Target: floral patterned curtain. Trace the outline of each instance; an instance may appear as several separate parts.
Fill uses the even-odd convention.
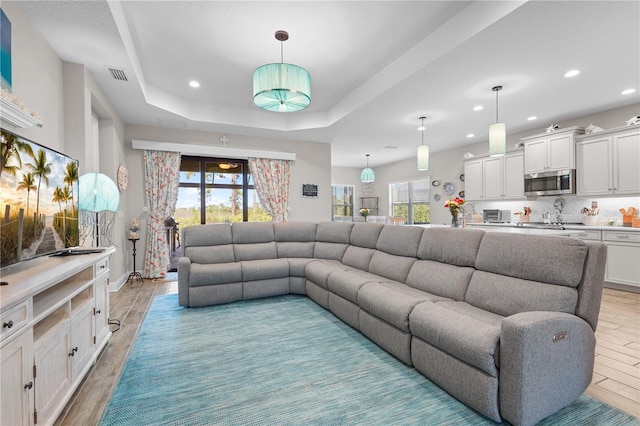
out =
[[[254,181],[254,185],[263,208],[272,218],[273,222],[286,222],[288,219],[288,206],[290,175],[290,160],[281,160],[261,158],[248,158],[248,164]]]
[[[177,152],[171,152],[144,150],[145,172],[145,192],[146,202],[149,207],[149,217],[147,225],[145,258],[144,265],[144,276],[148,278],[164,277],[170,265],[170,257],[164,224],[164,220],[174,214],[178,194],[181,153]]]

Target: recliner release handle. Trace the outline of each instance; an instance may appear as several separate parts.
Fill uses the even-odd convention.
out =
[[[552,339],[553,342],[557,342],[566,338],[567,337],[567,333],[568,332],[564,331],[554,335]]]

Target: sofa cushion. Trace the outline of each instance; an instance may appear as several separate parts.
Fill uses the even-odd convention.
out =
[[[424,230],[417,253],[417,257],[421,259],[438,261],[439,262],[460,266],[474,267],[480,243],[483,239],[485,232],[480,230],[466,228],[462,229],[458,228],[429,228]]]
[[[369,277],[356,274],[351,271],[334,271],[329,276],[327,282],[327,286],[330,291],[354,303],[357,303],[357,298],[358,290],[364,285],[371,282],[377,278],[369,276]]]
[[[316,259],[298,258],[288,258],[286,259],[289,264],[289,272],[290,276],[295,277],[305,277],[306,279],[305,272],[305,268],[308,263],[316,261]]]
[[[260,260],[244,261],[240,262],[242,269],[242,280],[245,282],[249,281],[264,280],[278,278],[289,278],[289,262],[285,259],[267,259],[265,260]]]
[[[573,287],[577,287],[581,281],[587,252],[587,248],[584,242],[576,239],[530,235],[518,235],[495,233],[487,233],[480,244],[475,266],[477,270],[528,280]]]
[[[202,264],[209,263],[220,263],[235,262],[235,255],[232,244],[228,244],[226,245],[198,246],[184,246],[184,256],[189,257],[192,263],[198,263]]]
[[[316,242],[341,243],[346,244],[350,244],[350,234],[354,224],[349,222],[321,222],[317,224],[316,238]]]
[[[351,247],[346,243],[323,242],[317,241],[314,246],[314,252],[313,257],[320,259],[327,259],[341,261],[348,247]]]
[[[240,244],[233,244],[236,261],[258,260],[263,259],[273,259],[277,258],[277,250],[275,241],[264,243]]]
[[[202,286],[242,282],[242,271],[240,263],[232,263],[204,264],[192,263],[189,278],[189,286]]]
[[[309,258],[313,257],[315,242],[276,242],[277,254],[278,258],[289,258],[294,257]]]
[[[398,256],[378,250],[375,250],[371,259],[368,270],[373,273],[392,280],[403,282],[405,282],[412,265],[417,259],[413,257]]]
[[[375,250],[370,248],[365,248],[351,245],[347,248],[343,257],[342,258],[342,263],[349,266],[365,271],[368,271],[369,269],[370,262]]]
[[[381,232],[376,245],[377,249],[387,253],[399,256],[416,257],[418,248],[420,243],[424,228],[420,227],[405,226],[399,227],[386,226]]]
[[[416,305],[429,300],[428,294],[414,295],[404,294],[380,283],[369,283],[362,286],[358,291],[357,300],[359,306],[366,311],[405,332],[409,332],[409,315]]]
[[[305,275],[309,281],[325,289],[328,289],[327,282],[329,276],[335,271],[342,271],[352,269],[337,261],[325,260],[317,260],[309,263],[305,266]]]
[[[355,223],[350,234],[350,244],[354,246],[375,249],[380,234],[385,225],[381,223]]]
[[[185,227],[182,231],[182,243],[185,247],[206,246],[231,244],[232,242],[231,224],[225,223],[220,223],[218,224],[210,224]]]
[[[465,295],[474,270],[473,268],[456,266],[447,263],[443,263],[429,260],[417,260],[412,266],[406,280],[407,285],[433,294],[460,301],[464,300]]]
[[[313,222],[278,222],[273,224],[275,237],[275,241],[280,242],[315,242],[315,240],[317,229],[317,223]]]
[[[558,285],[548,284],[475,270],[465,297],[465,301],[476,307],[501,315],[507,316],[522,312],[533,311],[550,311],[574,313],[578,298],[578,291],[574,288]]]
[[[491,324],[480,320],[481,317],[475,315],[473,310],[466,311],[462,309],[452,310],[445,303],[423,303],[416,306],[409,316],[410,329],[412,334],[439,349],[477,368],[494,377],[498,376],[497,361],[499,354],[498,350],[501,329],[499,324]]]
[[[271,242],[275,241],[273,222],[237,222],[232,225],[232,235],[234,244],[263,243]]]

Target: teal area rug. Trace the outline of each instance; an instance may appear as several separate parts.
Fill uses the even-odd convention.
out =
[[[121,377],[102,420],[101,425],[306,425],[311,424],[334,425],[354,424],[381,425],[490,425],[496,424],[461,404],[412,368],[406,366],[306,297],[290,295],[204,308],[187,309],[178,306],[177,295],[168,295],[155,298],[145,319]],[[543,421],[543,425],[640,425],[640,421],[584,394],[577,402]]]

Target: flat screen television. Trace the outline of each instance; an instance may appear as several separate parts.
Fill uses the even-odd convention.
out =
[[[0,237],[1,245],[0,268],[36,257],[46,255],[79,245],[78,200],[78,161],[68,156],[10,132],[1,128],[0,198],[3,206]]]

